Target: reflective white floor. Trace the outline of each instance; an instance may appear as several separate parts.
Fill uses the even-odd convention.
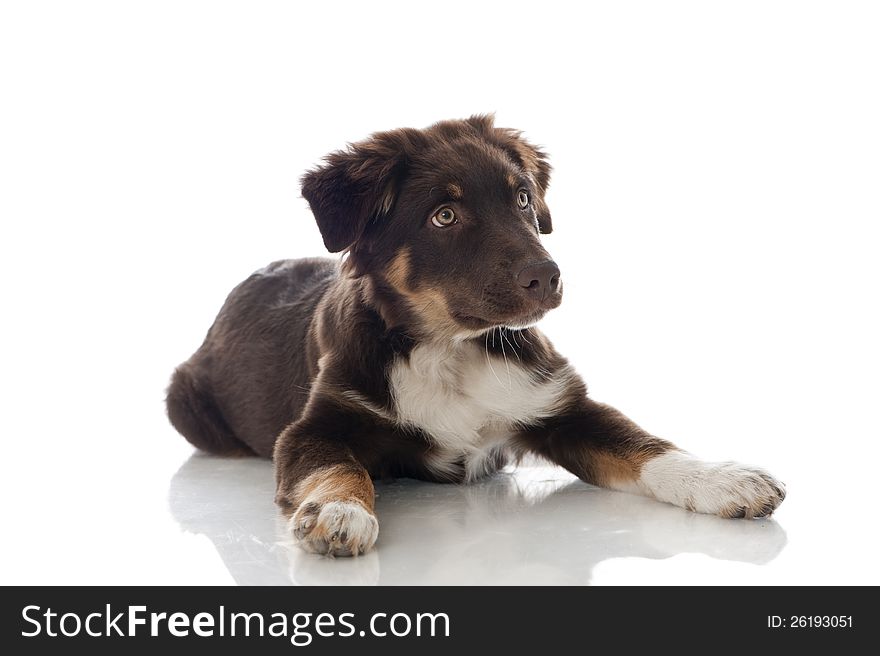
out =
[[[766,520],[726,520],[692,513],[640,497],[592,488],[553,466],[532,466],[511,470],[472,486],[437,485],[407,480],[377,484],[380,537],[375,551],[356,559],[332,559],[303,552],[289,542],[274,505],[272,463],[258,458],[224,459],[195,452],[168,426],[157,401],[140,426],[122,420],[137,413],[124,400],[140,405],[146,393],[134,386],[119,391],[120,406],[96,423],[88,443],[82,420],[90,412],[82,406],[70,407],[70,432],[47,430],[47,441],[10,442],[12,455],[5,470],[0,584],[359,584],[843,584],[880,583],[875,553],[877,541],[871,459],[844,461],[845,449],[832,454],[840,468],[822,452],[806,449],[791,453],[768,444],[762,464],[780,473],[790,494],[774,518]]]
[[[786,533],[776,521],[733,522],[689,513],[640,498],[592,488],[551,467],[525,467],[472,486],[437,485],[409,480],[377,485],[377,512],[381,520],[380,540],[374,552],[356,559],[332,559],[306,553],[284,541],[284,528],[271,507],[273,490],[270,463],[253,459],[231,461],[197,454],[188,459],[170,481],[169,502],[172,514],[183,530],[208,538],[233,579],[240,584],[582,584],[614,580],[614,559],[666,559],[688,555],[754,565],[768,564],[786,547]]]

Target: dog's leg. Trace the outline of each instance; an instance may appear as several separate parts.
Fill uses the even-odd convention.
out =
[[[645,495],[698,512],[729,517],[762,517],[770,515],[786,496],[784,486],[762,469],[730,462],[712,463],[703,461],[679,449],[669,442],[650,435],[614,408],[583,397],[570,404],[568,409],[536,426],[521,431],[516,438],[517,448],[540,455],[568,469],[586,482],[600,486]]]
[[[378,535],[378,524],[374,511],[374,488],[368,472],[355,458],[343,441],[325,438],[318,434],[313,418],[307,417],[283,430],[277,441],[274,454],[277,486],[276,502],[288,518],[290,531],[305,549],[312,552],[340,556],[364,553],[373,547]]]

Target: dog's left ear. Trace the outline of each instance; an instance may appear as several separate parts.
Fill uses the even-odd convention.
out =
[[[389,212],[402,179],[405,174],[406,155],[419,137],[416,130],[404,129],[373,134],[369,139],[351,145],[345,150],[334,152],[327,156],[323,165],[305,174],[302,179],[302,195],[307,200],[314,215],[326,247],[331,252],[343,251],[351,246],[360,238],[371,223]]]
[[[494,114],[474,115],[467,122],[491,141],[506,151],[534,180],[539,192],[538,197],[533,198],[540,232],[544,234],[552,233],[552,221],[549,209],[544,199],[545,194],[549,184],[552,167],[547,160],[546,154],[539,148],[533,145],[523,138],[520,131],[512,129],[494,127]]]

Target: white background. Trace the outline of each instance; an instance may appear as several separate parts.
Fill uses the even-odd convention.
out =
[[[565,299],[543,328],[588,380],[594,397],[615,404],[648,429],[700,455],[762,464],[786,482],[790,493],[771,526],[787,536],[778,556],[763,564],[732,562],[713,553],[712,530],[701,534],[701,549],[673,548],[662,562],[601,551],[589,580],[598,583],[880,583],[875,557],[878,447],[880,144],[880,13],[871,2],[502,2],[385,3],[157,2],[9,2],[0,6],[0,238],[3,453],[0,583],[224,583],[233,580],[210,541],[169,514],[169,481],[192,451],[164,419],[163,393],[172,369],[197,347],[230,287],[272,259],[321,254],[323,244],[298,187],[298,177],[326,153],[377,130],[495,111],[498,124],[522,129],[551,154],[555,172],[548,198],[556,230],[545,242],[564,272]],[[582,579],[562,549],[544,580]]]

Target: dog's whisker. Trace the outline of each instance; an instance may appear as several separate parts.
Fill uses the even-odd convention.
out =
[[[518,348],[521,348],[520,344],[518,343],[516,337],[516,333],[519,331],[512,331],[510,335],[510,337],[514,343]]]
[[[506,338],[514,353],[519,361],[521,362],[522,360],[519,353],[517,349],[511,341],[512,335],[508,334]],[[502,329],[501,336],[502,334],[502,340],[506,339],[505,338],[505,333],[508,333],[507,329]]]
[[[499,384],[503,384],[497,375],[491,362],[491,359],[489,354],[488,345],[488,341],[489,333],[487,332],[485,336],[485,351],[486,355],[487,363],[494,377],[495,377]]]
[[[501,328],[496,328],[499,332],[499,339],[502,351],[503,357],[507,371],[508,379],[508,388],[510,389],[512,386],[512,382],[509,361],[507,357],[504,345],[504,340],[503,333]],[[494,344],[494,337],[493,342]],[[494,336],[494,330],[493,333]]]

